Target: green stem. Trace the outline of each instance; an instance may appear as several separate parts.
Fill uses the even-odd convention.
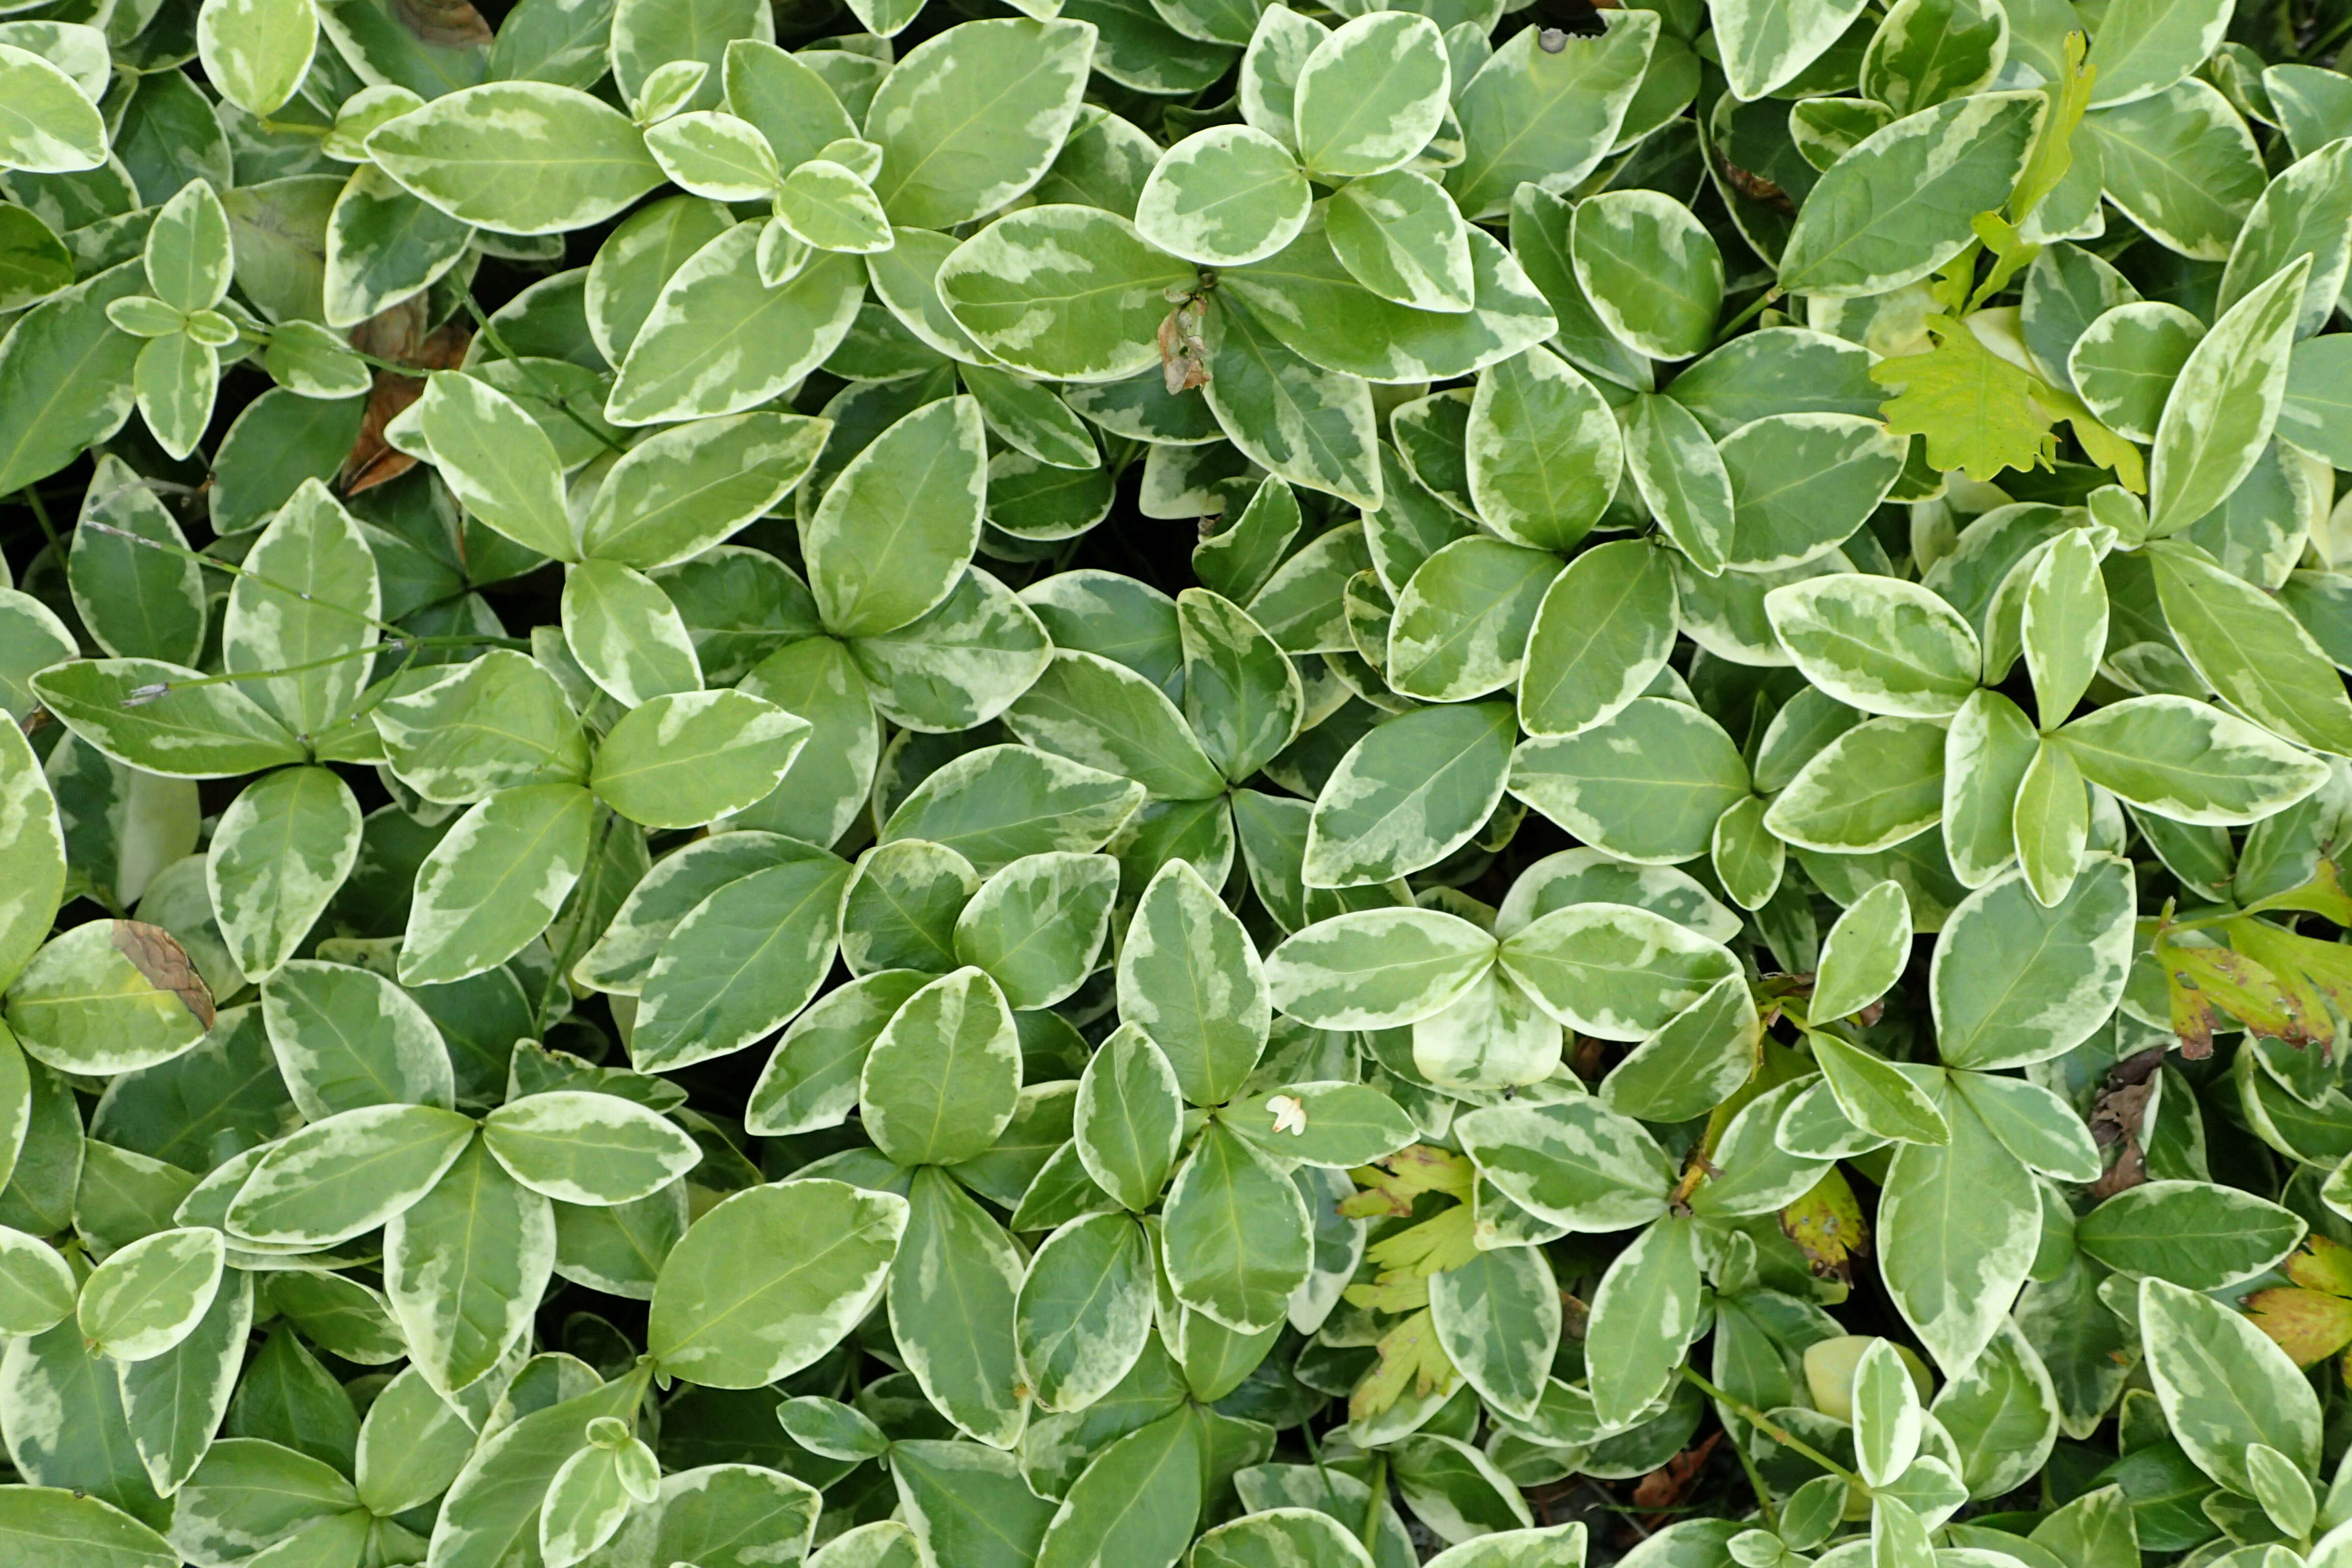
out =
[[[190,679],[160,682],[135,689],[124,701],[124,706],[145,705],[174,691],[275,678],[305,672],[388,651],[404,649],[413,655],[415,649],[429,647],[467,647],[498,646],[528,652],[529,645],[520,639],[466,635],[412,637],[402,633],[394,642],[370,644],[290,666],[258,670],[229,672]]]
[[[626,449],[572,407],[565,394],[547,384],[529,360],[514,352],[467,291],[459,296],[480,331],[501,358],[513,363],[544,399],[609,451],[622,455]]]
[[[1777,1442],[1846,1480],[1853,1487],[1865,1486],[1859,1475],[1792,1435],[1762,1411],[1735,1397],[1684,1363],[1678,1370],[1683,1378]]]
[[[1374,1552],[1379,1532],[1381,1507],[1388,1488],[1389,1458],[1384,1450],[1374,1453],[1368,1503],[1359,1539],[1368,1554]]]
[[[1743,1445],[1738,1441],[1736,1436],[1726,1434],[1732,1436],[1731,1447],[1751,1486],[1766,1527],[1778,1532],[1777,1509],[1772,1500],[1769,1487]]]
[[[1741,328],[1782,297],[1781,290],[1775,284],[1765,290],[1720,329],[1710,346],[1718,346],[1727,341]]]
[[[1310,1425],[1302,1424],[1301,1430],[1321,1484],[1325,1503],[1337,1507],[1338,1498],[1317,1438]]]
[[[80,526],[219,572],[255,582],[257,585],[357,619],[391,637],[401,638],[408,636],[401,627],[331,600],[320,599],[306,591],[275,580],[242,565],[94,520],[86,520]]]
[[[65,564],[66,548],[36,487],[28,485],[17,492],[32,510],[40,528],[56,555],[60,568]]]

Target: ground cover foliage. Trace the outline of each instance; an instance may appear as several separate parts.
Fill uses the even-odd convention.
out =
[[[2108,1568],[2352,1564],[2352,1103],[2344,1087],[2352,658],[2352,83],[2331,67],[2352,12],[2270,0],[1659,0],[1627,9],[1312,10],[1246,0],[58,0],[0,15],[0,1566],[116,1568]]]

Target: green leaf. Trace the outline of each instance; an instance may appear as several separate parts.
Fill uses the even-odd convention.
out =
[[[1446,110],[1452,83],[1443,38],[1435,23],[1408,12],[1374,12],[1350,19],[1318,43],[1299,65],[1291,121],[1302,163],[1318,176],[1360,177],[1399,167],[1422,151],[1437,131]]]
[[[318,37],[318,16],[310,5],[288,4],[286,0],[222,0],[199,9],[195,37],[205,74],[226,98],[252,116],[268,116],[292,97],[310,65]]]
[[[550,1198],[569,1204],[612,1206],[647,1197],[695,1166],[701,1155],[690,1138],[652,1110],[614,1095],[555,1089],[514,1100],[492,1111],[483,1123],[485,1147],[518,1183]]]
[[[1017,1297],[1015,1329],[1022,1365],[1041,1408],[1080,1410],[1098,1401],[1123,1379],[1142,1352],[1150,1331],[1154,1297],[1152,1250],[1141,1226],[1129,1215],[1111,1214],[1083,1218],[1055,1232],[1033,1258]]]
[[[1457,701],[1486,695],[1517,679],[1549,586],[1561,573],[1557,556],[1482,535],[1454,539],[1427,556],[1402,585],[1390,625],[1384,672],[1392,689],[1410,696],[1435,701]]]
[[[1552,1268],[1538,1247],[1504,1247],[1482,1251],[1463,1266],[1433,1275],[1428,1288],[1433,1328],[1447,1355],[1470,1384],[1495,1408],[1518,1420],[1531,1419],[1545,1393],[1562,1324],[1560,1294]]]
[[[1265,1045],[1269,1023],[1269,977],[1261,969],[1255,944],[1242,925],[1189,862],[1172,858],[1159,869],[1140,897],[1118,960],[1117,984],[1122,1015],[1163,1052],[1186,1099],[1201,1106],[1220,1103],[1240,1089]]]
[[[954,939],[958,959],[984,971],[1017,1009],[1033,1010],[1052,1006],[1076,990],[1091,972],[1108,932],[1119,877],[1118,864],[1107,856],[1062,853],[1026,858],[1003,868],[986,881],[958,919]]]
[[[1186,589],[1177,596],[1177,619],[1184,662],[1184,712],[1188,723],[1224,779],[1248,779],[1297,736],[1305,718],[1305,696],[1296,669],[1264,628],[1234,604],[1206,588]]]
[[[1899,882],[1886,881],[1877,884],[1843,912],[1824,941],[1807,1011],[1811,1022],[1821,1024],[1852,1016],[1880,998],[1898,981],[1909,955],[1914,927],[1910,902]]]
[[[1206,341],[1211,378],[1201,392],[1230,439],[1254,461],[1297,485],[1336,494],[1360,506],[1377,506],[1382,495],[1370,389],[1360,378],[1308,363],[1284,343],[1275,321],[1230,296],[1208,313]]]
[[[2226,260],[2267,183],[2267,174],[2248,128],[2222,93],[2193,76],[2178,81],[2159,93],[2106,108],[2083,121],[2088,144],[2097,149],[2106,198],[2159,242],[2182,255],[2216,262]]]
[[[68,74],[37,52],[10,44],[0,44],[0,99],[8,108],[0,120],[0,165],[35,174],[51,174],[94,168],[107,161],[108,130],[92,101]]]
[[[450,1398],[489,1373],[529,1332],[533,1306],[548,1285],[556,1251],[554,1219],[547,1198],[518,1183],[478,1139],[469,1142],[429,1193],[388,1221],[384,1240],[384,1289],[411,1355],[435,1390]]]
[[[55,797],[37,755],[20,730],[11,725],[0,728],[0,854],[13,868],[7,886],[0,894],[0,977],[12,982],[47,938],[68,875],[67,844]]]
[[[1608,405],[1581,375],[1546,348],[1534,347],[1484,372],[1472,404],[1466,439],[1470,492],[1483,521],[1511,542],[1564,553],[1597,521],[1617,487],[1622,447]]]
[[[247,979],[263,980],[285,962],[346,881],[362,847],[366,825],[347,785],[325,768],[298,767],[265,774],[233,800],[215,828],[205,876],[211,913]],[[345,731],[355,746],[380,756],[365,741],[366,728],[353,723]]]
[[[1528,644],[1528,671],[1519,685],[1520,723],[1531,735],[1571,736],[1616,717],[1647,689],[1670,654],[1676,598],[1668,556],[1636,541],[1600,545],[1577,557],[1546,591]]]
[[[1383,881],[1433,866],[1466,843],[1483,826],[1502,795],[1517,721],[1507,704],[1481,704],[1423,709],[1391,721],[1370,732],[1341,759],[1318,799],[1307,841],[1304,875],[1309,888],[1349,887]]]
[[[1570,905],[1541,916],[1503,941],[1497,955],[1503,970],[1563,1025],[1602,1038],[1637,1041],[1654,1033],[1737,970],[1737,963],[1721,945],[1646,909],[1604,902]]]
[[[1696,1230],[1689,1222],[1671,1216],[1649,1226],[1609,1266],[1595,1294],[1587,1336],[1591,1348],[1591,1380],[1595,1415],[1609,1425],[1624,1425],[1664,1391],[1700,1321],[1701,1278]]]
[[[667,1561],[690,1561],[713,1568],[753,1568],[781,1553],[787,1557],[804,1550],[823,1504],[820,1493],[793,1477],[752,1465],[727,1463],[698,1467],[663,1477],[656,1554]],[[881,1563],[868,1563],[864,1568],[884,1568]]]
[[[186,663],[199,658],[206,631],[207,611],[201,567],[174,552],[188,550],[186,536],[156,495],[120,461],[101,458],[83,504],[82,518],[73,532],[66,566],[75,608],[98,646],[108,654]]]
[[[585,561],[567,571],[561,605],[561,625],[567,651],[596,687],[629,709],[674,693],[698,693],[703,679],[690,635],[673,601],[651,579],[631,568],[608,561]]]
[[[1825,174],[1805,201],[1780,256],[1778,275],[1782,290],[1821,298],[1847,298],[1885,292],[1933,273],[1973,242],[1973,216],[2002,205],[2021,170],[2047,103],[2039,92],[1997,92],[1961,97],[1898,120],[1864,139]]]
[[[782,779],[811,731],[805,721],[758,698],[730,689],[658,696],[634,708],[615,724],[598,750],[588,784],[600,798],[627,818],[655,827],[693,827],[758,803]]]
[[[0,1549],[26,1563],[69,1560],[97,1568],[170,1568],[180,1562],[179,1555],[161,1535],[110,1503],[77,1489],[19,1485],[0,1491]]]
[[[1977,687],[1982,661],[1974,630],[1960,614],[1927,589],[1893,578],[1858,574],[1838,574],[1777,587],[1767,594],[1764,605],[1777,637],[1804,676],[1827,695],[1865,712],[1911,718],[1941,718],[1954,713]]]
[[[950,1177],[936,1169],[915,1172],[900,1266],[891,1272],[888,1295],[889,1322],[894,1339],[928,1401],[965,1433],[993,1447],[1010,1447],[1028,1415],[1028,1395],[1020,1373],[1015,1335],[1016,1300],[1024,1264],[1009,1236]]]
[[[79,1283],[61,1255],[46,1243],[12,1229],[0,1229],[0,1319],[10,1335],[26,1337],[42,1334],[75,1312]]]
[[[378,973],[354,966],[305,960],[288,964],[264,983],[260,1005],[273,1056],[296,1106],[310,1122],[370,1105],[415,1104],[453,1108],[455,1087],[452,1066],[439,1032],[423,1008],[405,992]]]
[[[583,553],[652,572],[697,556],[774,507],[813,466],[829,431],[825,422],[794,416],[760,413],[702,420],[658,431],[632,448],[605,475],[583,521]]]
[[[2264,591],[2191,552],[2168,548],[2149,552],[2149,563],[2168,625],[2190,665],[2210,687],[2239,711],[2284,738],[2323,752],[2342,752],[2352,746],[2352,704],[2332,663],[2290,613]]]
[[[1139,196],[1134,215],[1137,229],[1150,244],[1203,266],[1225,267],[1263,259],[1287,246],[1305,223],[1311,199],[1307,178],[1287,148],[1267,133],[1246,126],[1228,125],[1208,128],[1181,141],[1160,157]]]
[[[1948,1144],[1904,1143],[1896,1146],[1880,1200],[1877,1232],[1884,1278],[1893,1300],[1937,1364],[1951,1376],[1973,1362],[1998,1331],[2033,1260],[2040,1236],[2039,1205],[2032,1178],[1965,1103],[1944,1098],[1938,1103],[1952,1131]]]
[[[1639,696],[1609,719],[1567,737],[1539,737],[1521,742],[1512,762],[1509,792],[1579,838],[1618,858],[1649,865],[1674,865],[1708,853],[1717,819],[1748,793],[1748,769],[1730,736],[1696,706]]]
[[[2078,1219],[2075,1244],[2104,1266],[2129,1277],[2161,1279],[2192,1290],[2217,1291],[2247,1280],[2278,1264],[2304,1237],[2305,1223],[2294,1214],[2252,1194],[2203,1181],[2155,1181],[2114,1194]]]
[[[1875,420],[1837,413],[1769,414],[1737,428],[1717,445],[1733,492],[1735,527],[1724,557],[1727,566],[1758,574],[1816,561],[1853,535],[1892,488],[1904,465],[1905,443]]]
[[[2092,91],[2094,104],[2103,106],[2131,102],[2161,91],[2188,76],[2210,57],[2221,40],[2229,15],[2207,0],[2128,0],[2123,10],[2101,19],[2088,63],[2096,73]]]
[[[931,403],[899,419],[855,458],[829,488],[803,534],[810,582],[827,630],[848,637],[882,634],[903,626],[943,601],[957,581],[978,538],[984,486],[983,434],[978,405],[967,397]]]
[[[206,1226],[156,1231],[111,1254],[84,1284],[77,1309],[77,1323],[91,1348],[121,1363],[148,1361],[169,1351],[191,1332],[210,1308],[222,1281],[224,1246],[221,1232]]]
[[[1833,1036],[1824,1033],[1809,1037],[1815,1060],[1844,1118],[1873,1139],[1941,1146],[1951,1142],[1950,1125],[1928,1094],[1899,1068]]]
[[[898,805],[882,826],[881,842],[919,837],[958,851],[982,872],[991,872],[1025,855],[1057,850],[1086,852],[1103,847],[1142,803],[1146,795],[1141,784],[1024,746],[993,746],[965,753],[929,775]]]
[[[1475,295],[1467,227],[1450,196],[1432,177],[1406,167],[1353,179],[1333,195],[1326,211],[1327,233],[1334,253],[1356,280],[1381,298],[1417,309],[1460,313],[1474,308]],[[1280,7],[1269,7],[1266,15],[1297,15]]]
[[[667,1070],[741,1049],[793,1018],[815,994],[832,966],[848,867],[827,853],[803,853],[713,889],[689,910],[665,940],[644,982],[630,1055],[640,1071]]]
[[[2031,896],[2020,875],[1999,879],[1974,893],[1948,918],[1938,938],[1930,974],[1940,1054],[1946,1065],[1986,1070],[2049,1059],[2072,1048],[2107,1018],[2121,994],[2129,961],[2135,901],[2131,879],[2123,862],[2105,858],[2087,862],[2061,903],[2047,910]]]
[[[646,145],[670,180],[690,194],[715,201],[747,202],[775,195],[782,180],[774,151],[757,127],[730,114],[705,110],[678,114],[646,128]]]
[[[706,1386],[751,1388],[774,1381],[818,1359],[866,1314],[881,1294],[908,1222],[907,1200],[825,1180],[805,1179],[737,1192],[709,1211],[689,1228],[662,1265],[647,1321],[647,1349],[665,1371]]]
[[[1763,823],[1773,835],[1792,845],[1826,853],[1857,854],[1889,848],[1933,826],[1942,814],[1946,737],[1942,729],[1927,720],[1877,718],[1843,731],[1810,760],[1768,809]]]
[[[199,1043],[215,1017],[212,995],[179,942],[161,928],[137,921],[99,920],[76,925],[48,942],[28,961],[5,994],[5,1022],[27,1054],[58,1070],[90,1075],[119,1073],[160,1065]]]
[[[2155,695],[2116,701],[2069,724],[2057,737],[2087,779],[2141,809],[2178,822],[2201,826],[2239,826],[2271,815],[2318,787],[2325,764],[2236,717],[2187,697]]]
[[[1446,172],[1445,184],[1465,217],[1476,222],[1505,213],[1522,183],[1533,183],[1545,192],[1562,195],[1576,186],[1610,152],[1642,82],[1661,30],[1642,13],[1627,11],[1597,37],[1570,36],[1559,50],[1538,47],[1538,28],[1525,26],[1491,56],[1456,93],[1455,111],[1464,131],[1464,161]]]
[[[2274,428],[2284,397],[2290,353],[2309,263],[2298,258],[2233,304],[2198,343],[2175,381],[2156,433],[2149,470],[2149,534],[2161,538],[2189,525],[2231,494],[2252,469]]]
[[[466,1148],[475,1129],[471,1120],[436,1107],[403,1104],[365,1107],[311,1123],[268,1147],[226,1205],[226,1226],[236,1238],[270,1245],[314,1247],[330,1246],[372,1230],[425,1195]]]
[[[326,322],[331,327],[353,328],[385,309],[402,303],[445,277],[467,257],[473,231],[468,225],[425,203],[371,163],[358,171],[336,201],[329,218],[324,289]],[[272,334],[273,347],[282,336],[299,341],[285,329]]]
[[[1601,193],[1579,205],[1571,230],[1570,251],[1577,279],[1597,316],[1615,337],[1654,360],[1690,358],[1710,348],[1724,294],[1724,268],[1719,249],[1703,224],[1680,202],[1654,191],[1625,190]]]
[[[1455,1131],[1483,1177],[1513,1202],[1554,1224],[1577,1231],[1613,1231],[1645,1224],[1664,1213],[1675,1173],[1665,1156],[1638,1122],[1590,1100],[1571,1100],[1550,1106],[1508,1105],[1481,1109],[1459,1118]]]
[[[1312,1243],[1309,1219],[1298,1190],[1267,1155],[1223,1126],[1212,1123],[1178,1173],[1168,1196],[1164,1218],[1164,1263],[1171,1287],[1185,1307],[1240,1333],[1257,1333],[1283,1321],[1287,1299],[1311,1272]]]
[[[1156,799],[1209,799],[1223,792],[1224,779],[1180,711],[1155,683],[1112,660],[1087,652],[1061,651],[1004,713],[1008,725],[1033,746],[1091,768],[1131,778]]]
[[[1355,1536],[1327,1513],[1310,1508],[1283,1507],[1254,1512],[1221,1524],[1202,1534],[1192,1549],[1192,1561],[1197,1568],[1279,1568],[1291,1563],[1313,1563],[1337,1568],[1360,1568],[1374,1562]]]
[[[2307,1474],[2318,1467],[2319,1408],[2307,1382],[2284,1353],[2248,1319],[2202,1295],[2156,1278],[2141,1280],[2137,1305],[2145,1337],[2147,1369],[2177,1441],[2206,1474],[2236,1490],[2251,1493],[2256,1489],[2244,1455],[2248,1444],[2263,1444],[2284,1455]]]
[[[576,89],[533,81],[507,81],[466,87],[374,129],[365,145],[375,164],[422,198],[462,221],[520,235],[554,233],[592,225],[618,215],[664,178],[637,129],[618,110]]]
[[[961,24],[919,45],[901,58],[876,94],[865,122],[869,138],[883,147],[883,172],[875,188],[893,223],[943,230],[996,211],[1034,184],[1045,172],[1071,128],[1087,73],[1094,36],[1083,23],[1008,18]]]
[[[173,778],[231,777],[306,759],[304,747],[278,721],[233,684],[207,684],[197,670],[146,659],[100,659],[58,664],[33,677],[32,690],[48,710],[92,747],[127,766]]]
[[[508,788],[467,809],[420,865],[398,965],[404,984],[457,981],[504,963],[545,931],[587,865],[596,811],[595,797],[574,784],[549,784]]]
[[[1924,322],[1934,346],[1925,352],[1896,356],[1871,368],[1871,378],[1896,392],[1881,408],[1891,433],[1925,438],[1927,464],[1941,472],[1960,471],[1989,483],[2006,468],[2025,472],[2052,466],[2056,453],[2052,415],[2034,395],[2047,392],[2031,373],[1993,352],[1970,327],[1936,314]],[[2077,377],[2075,384],[2104,418],[2115,412],[2094,395],[2098,389]]]
[[[579,552],[563,499],[561,464],[546,435],[518,403],[482,380],[457,372],[438,372],[430,378],[412,416],[428,455],[467,510],[483,522],[535,552],[561,560],[576,560]]]
[[[1389,300],[1359,284],[1336,255],[1320,215],[1313,215],[1292,245],[1269,259],[1218,275],[1218,288],[1243,300],[1296,354],[1324,370],[1387,384],[1414,384],[1470,374],[1539,342],[1558,324],[1547,302],[1503,245],[1474,226],[1468,228],[1475,303],[1469,312],[1423,311]]]
[[[894,1444],[891,1467],[898,1495],[908,1521],[935,1558],[943,1553],[978,1568],[1026,1568],[1034,1563],[1037,1545],[1055,1513],[1055,1505],[1030,1491],[1013,1456],[979,1444],[913,1439]],[[845,1568],[866,1568],[855,1560]]]
[[[992,224],[958,247],[938,268],[936,290],[956,324],[1010,367],[1034,376],[1095,381],[1121,380],[1160,361],[1154,332],[1169,312],[1168,289],[1191,289],[1198,282],[1195,268],[1153,247],[1127,218],[1090,206],[1049,205],[1019,210]]]
[[[979,969],[964,968],[933,982],[908,997],[875,1042],[864,1063],[859,1093],[868,1133],[882,1151],[901,1164],[946,1164],[971,1158],[989,1147],[1010,1121],[1017,1103],[1022,1076],[1017,1034],[1011,1011],[996,984]]]
[[[142,343],[112,326],[108,307],[144,287],[143,268],[121,262],[34,305],[0,344],[0,483],[14,489],[56,472],[74,460],[85,446],[103,440],[121,426],[133,404],[132,374]],[[43,81],[38,90],[52,91],[53,85]],[[11,56],[26,53],[5,45]]]
[[[615,425],[635,426],[736,414],[772,401],[834,353],[854,325],[861,295],[861,269],[854,257],[819,253],[789,279],[771,288],[761,276],[756,251],[763,225],[747,222],[717,233],[668,275],[642,319],[604,405],[604,416]]]

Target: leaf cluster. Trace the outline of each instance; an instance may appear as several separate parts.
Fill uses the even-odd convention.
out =
[[[0,1568],[2341,1568],[2352,1560],[2352,104],[2345,0],[1637,0],[1565,25],[1489,0],[0,0]]]

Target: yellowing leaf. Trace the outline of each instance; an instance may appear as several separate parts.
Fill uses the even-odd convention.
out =
[[[1378,1343],[1379,1359],[1352,1393],[1349,1405],[1350,1420],[1362,1421],[1390,1409],[1410,1388],[1419,1397],[1451,1388],[1460,1376],[1438,1340],[1430,1313],[1425,1308],[1396,1325]]]
[[[2055,444],[2049,419],[2033,400],[2040,384],[2032,374],[1990,352],[1963,323],[1945,315],[1929,315],[1925,323],[1937,345],[1927,353],[1885,360],[1871,368],[1871,378],[1899,392],[1880,411],[1895,434],[1925,436],[1929,465],[1941,471],[1963,470],[1970,479],[1988,482],[2004,469],[2054,466]]]
[[[1804,1256],[1811,1272],[1819,1278],[1850,1279],[1852,1257],[1869,1253],[1869,1232],[1857,1198],[1839,1169],[1832,1164],[1811,1190],[1780,1212],[1780,1227]]]
[[[2352,1343],[2352,1300],[2303,1288],[2276,1288],[2254,1293],[2246,1300],[2253,1323],[2284,1350],[2299,1367],[2310,1366]]]
[[[1366,1256],[1385,1271],[1405,1272],[1423,1277],[1463,1267],[1476,1254],[1472,1208],[1467,1205],[1454,1205],[1418,1225],[1387,1237],[1369,1248]]]
[[[2352,1248],[2318,1235],[2312,1235],[2282,1266],[2284,1272],[2299,1286],[2341,1297],[2352,1298]]]
[[[2085,63],[2088,47],[2087,36],[2079,30],[2067,33],[2064,42],[2066,74],[2045,89],[2053,102],[2011,196],[2010,208],[2014,219],[2021,224],[2063,179],[2072,165],[2072,138],[2089,106],[2096,68]]]

